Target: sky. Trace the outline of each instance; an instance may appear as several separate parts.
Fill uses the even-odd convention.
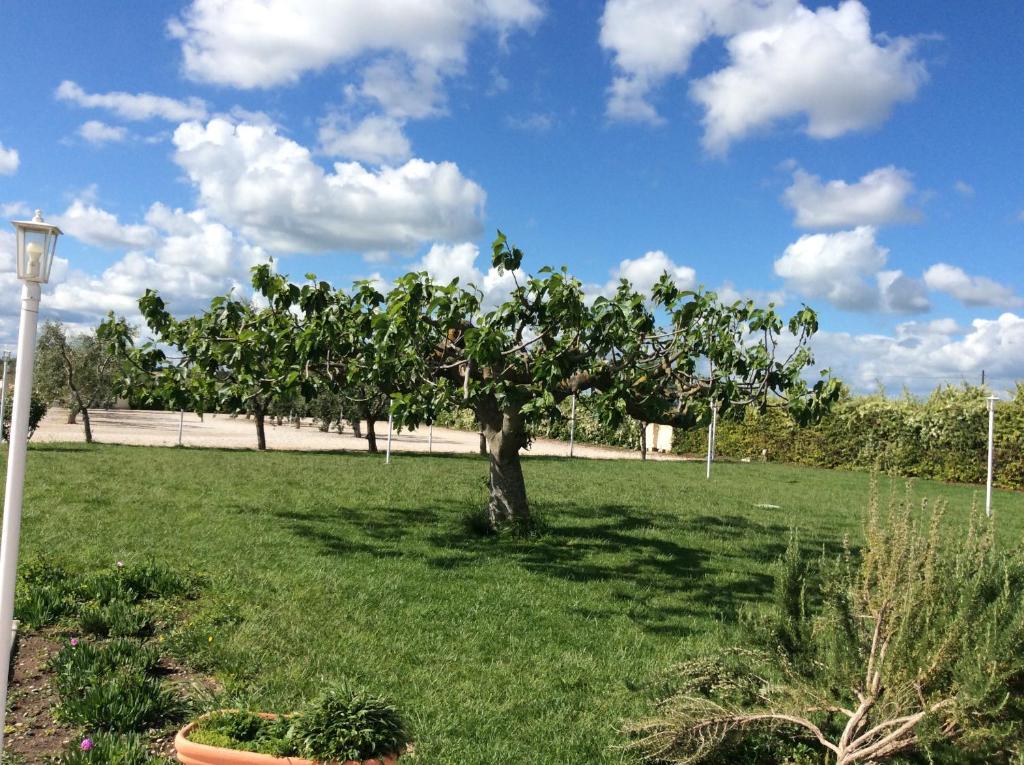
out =
[[[311,272],[342,287],[357,279],[391,280],[413,269],[474,283],[494,302],[509,282],[489,268],[489,244],[498,228],[526,252],[525,271],[565,264],[593,296],[612,289],[621,277],[646,290],[666,270],[685,288],[712,288],[723,298],[773,302],[787,315],[806,303],[820,312],[817,361],[858,390],[927,391],[939,384],[986,379],[1005,390],[1024,375],[1024,82],[1021,76],[1024,3],[1008,0],[979,4],[950,0],[847,0],[834,4],[792,0],[231,0],[141,3],[91,2],[4,3],[0,55],[0,214],[27,219],[37,207],[64,231],[41,314],[86,329],[111,311],[137,319],[136,301],[146,288],[157,288],[176,314],[194,313],[216,295],[248,288],[248,269],[271,258],[296,281]],[[0,347],[14,347],[19,307],[12,229],[0,229]]]

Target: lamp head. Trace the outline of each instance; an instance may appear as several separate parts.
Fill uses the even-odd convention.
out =
[[[17,274],[19,279],[29,282],[44,283],[48,282],[53,259],[55,252],[57,239],[62,233],[58,227],[44,222],[41,210],[36,210],[35,215],[31,221],[11,221],[16,231],[17,255]]]

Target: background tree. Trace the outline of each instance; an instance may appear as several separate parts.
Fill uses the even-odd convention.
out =
[[[802,421],[815,417],[838,395],[838,383],[824,379],[809,388],[801,375],[813,360],[806,343],[818,327],[814,312],[804,306],[786,325],[772,309],[760,309],[745,301],[723,306],[713,293],[680,291],[665,275],[648,299],[624,281],[614,295],[587,302],[580,283],[564,270],[542,269],[537,277],[522,277],[518,271],[523,255],[500,233],[493,247],[493,266],[512,274],[515,286],[508,298],[494,310],[484,311],[478,291],[463,289],[456,279],[449,284],[435,284],[426,273],[407,274],[385,295],[368,282],[359,283],[351,295],[333,291],[303,302],[303,347],[315,353],[317,365],[389,393],[397,424],[414,426],[431,420],[443,407],[458,405],[471,409],[482,426],[490,457],[489,518],[493,526],[529,520],[529,508],[519,452],[529,444],[533,427],[558,414],[558,404],[571,395],[588,391],[605,421],[615,424],[628,414],[639,420],[689,428],[707,421],[713,406],[724,412],[736,406],[783,406]],[[786,328],[791,351],[780,359],[778,352]]]
[[[300,290],[293,285],[286,285],[282,292],[268,294],[268,306],[259,308],[247,300],[228,295],[214,298],[208,310],[196,316],[178,319],[170,314],[164,302],[155,291],[149,289],[139,301],[140,311],[156,339],[137,347],[132,344],[125,321],[110,317],[104,327],[104,338],[129,360],[131,373],[122,381],[123,385],[147,385],[152,398],[176,407],[189,407],[200,413],[208,410],[251,413],[255,422],[258,450],[266,449],[265,419],[274,402],[286,400],[304,387],[296,354],[296,317],[289,311]],[[169,357],[161,346],[171,347],[177,355]]]
[[[46,321],[38,337],[35,364],[35,386],[41,398],[50,403],[58,403],[69,408],[69,424],[74,423],[77,415],[81,414],[86,443],[93,441],[90,417],[90,410],[98,406],[110,406],[116,398],[120,362],[107,345],[93,332],[69,336],[66,327],[59,321]]]

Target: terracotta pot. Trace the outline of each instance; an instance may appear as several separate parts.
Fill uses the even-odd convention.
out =
[[[280,757],[195,743],[188,739],[189,734],[197,723],[193,721],[181,729],[175,736],[175,747],[177,760],[184,765],[396,765],[397,756],[389,756],[379,759],[375,758],[362,761],[347,760],[340,763],[324,763],[296,757]],[[260,716],[269,719],[276,719],[278,715],[261,712]]]

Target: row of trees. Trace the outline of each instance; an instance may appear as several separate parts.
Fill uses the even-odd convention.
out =
[[[389,410],[400,428],[433,422],[441,411],[461,407],[472,411],[486,439],[490,458],[490,521],[494,525],[529,519],[529,505],[519,456],[537,426],[560,414],[558,405],[572,395],[586,395],[609,426],[629,417],[687,428],[707,422],[712,408],[783,406],[797,421],[809,421],[828,408],[839,392],[839,384],[826,376],[809,387],[803,373],[813,361],[807,342],[817,329],[816,313],[804,306],[785,324],[772,308],[761,309],[746,301],[724,306],[713,293],[680,291],[666,274],[646,297],[623,280],[614,294],[587,301],[580,282],[563,269],[542,268],[535,277],[521,275],[522,253],[499,232],[492,249],[493,267],[512,275],[514,286],[506,300],[492,310],[484,310],[481,293],[458,282],[436,283],[425,273],[411,273],[398,279],[387,294],[365,281],[344,292],[310,275],[303,284],[293,284],[264,264],[253,269],[252,282],[258,303],[228,296],[215,298],[206,312],[177,319],[157,293],[149,289],[138,303],[153,340],[136,345],[132,327],[112,315],[100,328],[99,337],[124,363],[120,386],[179,409],[251,412],[256,424],[258,449],[266,448],[265,421],[272,404],[296,396],[334,395],[369,422]]]

